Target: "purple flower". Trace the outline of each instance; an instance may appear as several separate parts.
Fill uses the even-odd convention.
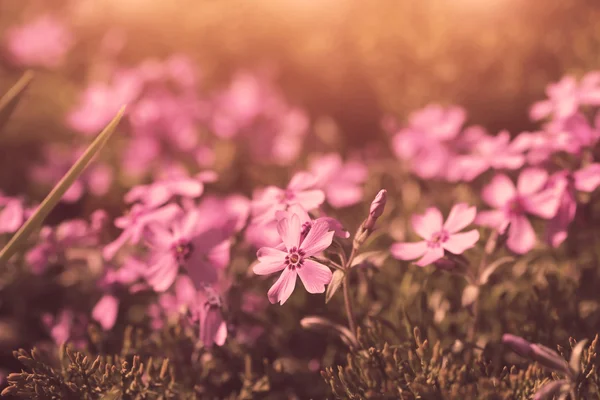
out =
[[[297,276],[299,276],[306,289],[309,293],[324,293],[326,284],[331,281],[332,273],[329,268],[309,258],[321,252],[331,245],[334,235],[326,221],[319,221],[313,224],[305,238],[302,240],[302,225],[298,215],[292,213],[291,217],[280,220],[277,226],[278,232],[285,246],[285,251],[274,248],[264,247],[258,250],[257,255],[259,263],[253,267],[254,274],[266,275],[281,271],[281,275],[268,292],[268,297],[271,303],[277,303],[284,304],[291,294],[295,286]]]
[[[337,208],[349,206],[357,203],[361,201],[363,196],[363,191],[362,184],[366,181],[368,172],[365,165],[357,161],[351,161],[344,163],[338,153],[331,153],[322,156],[311,163],[310,169],[317,180],[316,186],[324,190],[328,203]]]
[[[475,230],[461,233],[458,232],[473,222],[476,214],[476,208],[460,203],[453,206],[445,223],[441,212],[435,208],[428,208],[424,214],[412,216],[412,224],[415,232],[425,240],[414,243],[397,243],[392,246],[391,251],[393,256],[402,260],[412,260],[420,257],[416,264],[420,266],[426,266],[442,258],[445,250],[455,254],[460,254],[474,246],[479,239],[479,232]]]
[[[496,209],[491,211],[482,211],[478,214],[476,223],[493,228],[502,232],[510,222],[507,244],[509,249],[519,254],[524,254],[533,248],[536,242],[536,234],[527,218],[527,214],[532,214],[544,219],[551,219],[556,215],[561,201],[561,197],[559,187],[545,188],[548,178],[548,173],[544,170],[536,168],[529,168],[522,171],[518,179],[517,188],[506,175],[498,174],[492,180],[482,191],[482,197],[484,201]]]
[[[55,68],[60,66],[64,62],[66,55],[73,43],[73,38],[71,34],[64,23],[52,15],[42,15],[24,25],[10,28],[6,34],[6,48],[13,63],[26,66],[38,66],[50,68]]]

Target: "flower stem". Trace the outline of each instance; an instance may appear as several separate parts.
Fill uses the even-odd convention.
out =
[[[349,287],[349,275],[347,272],[344,277],[343,286],[343,290],[344,300],[348,322],[349,328],[352,333],[356,336],[356,325],[355,318],[353,312],[352,301],[350,296]]]
[[[350,255],[344,264],[344,268],[346,272],[344,277],[343,284],[343,291],[345,307],[348,320],[349,329],[355,336],[357,332],[355,318],[353,311],[352,301],[349,288],[350,274],[351,269],[350,266],[356,254],[356,248],[353,247]]]

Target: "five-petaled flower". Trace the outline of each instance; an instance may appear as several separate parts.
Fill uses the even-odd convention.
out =
[[[310,258],[328,248],[332,243],[334,232],[330,230],[329,224],[325,221],[321,220],[314,221],[306,236],[302,238],[302,225],[299,215],[294,214],[280,220],[277,225],[277,229],[285,247],[284,251],[275,248],[263,247],[257,253],[259,263],[253,267],[254,274],[263,275],[268,275],[279,271],[283,271],[278,279],[268,292],[268,297],[271,303],[279,302],[283,304],[290,296],[295,286],[297,276],[299,276],[306,289],[310,293],[324,293],[326,284],[331,281],[332,273],[328,267]]]
[[[424,214],[412,216],[412,224],[415,232],[425,240],[414,243],[397,243],[391,246],[391,252],[394,257],[403,260],[411,260],[421,258],[415,263],[420,266],[426,266],[444,257],[444,250],[454,254],[460,254],[473,247],[479,239],[479,233],[476,229],[461,233],[458,232],[473,222],[476,215],[476,208],[460,202],[452,208],[446,221],[444,224],[442,213],[436,208],[428,208]]]

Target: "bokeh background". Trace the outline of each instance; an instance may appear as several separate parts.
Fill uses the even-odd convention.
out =
[[[27,183],[15,172],[20,164],[38,157],[40,140],[69,140],[71,134],[64,124],[64,114],[76,104],[78,91],[94,78],[99,46],[106,32],[116,28],[126,36],[125,49],[118,54],[122,64],[133,64],[149,57],[161,57],[177,51],[186,53],[198,61],[204,88],[219,87],[238,69],[270,70],[291,103],[303,107],[317,123],[334,124],[345,139],[340,146],[360,146],[383,138],[382,115],[395,115],[402,121],[409,112],[432,102],[462,105],[468,112],[470,122],[484,125],[491,133],[505,127],[513,133],[531,128],[526,112],[532,102],[543,97],[545,85],[567,73],[580,74],[600,66],[600,3],[596,1],[448,0],[363,2],[335,0],[312,1],[294,0],[270,1],[174,1],[140,0],[14,1],[0,1],[0,33],[45,11],[52,11],[67,21],[75,33],[76,41],[65,66],[53,71],[38,71],[35,81],[0,139],[2,157],[14,158],[14,169],[0,171],[0,188],[9,193],[22,192]],[[0,92],[6,91],[18,78],[23,71],[2,57],[0,67]]]

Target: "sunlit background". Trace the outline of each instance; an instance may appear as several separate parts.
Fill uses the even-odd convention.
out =
[[[79,91],[89,83],[105,78],[101,61],[109,52],[120,65],[133,65],[150,57],[162,58],[173,53],[185,53],[196,61],[203,91],[224,87],[239,70],[267,73],[281,89],[289,102],[306,110],[311,116],[311,127],[327,137],[333,145],[346,149],[383,139],[382,115],[395,115],[401,122],[412,111],[432,102],[462,105],[468,112],[469,122],[484,125],[491,133],[506,127],[513,133],[531,128],[527,115],[528,105],[543,97],[545,85],[567,73],[578,75],[600,66],[600,3],[592,1],[455,0],[353,2],[338,0],[314,1],[195,1],[103,0],[43,1],[0,1],[0,34],[40,15],[49,13],[64,21],[73,33],[73,42],[64,62],[56,68],[38,68],[34,83],[0,140],[3,157],[15,157],[15,169],[19,161],[39,157],[40,138],[54,141],[69,140],[70,133],[64,122],[64,115],[77,104]],[[15,83],[25,67],[13,64],[4,50],[0,70],[0,93]],[[13,171],[1,171],[2,188],[17,193],[24,183]],[[339,134],[346,140],[331,140],[332,132]]]

